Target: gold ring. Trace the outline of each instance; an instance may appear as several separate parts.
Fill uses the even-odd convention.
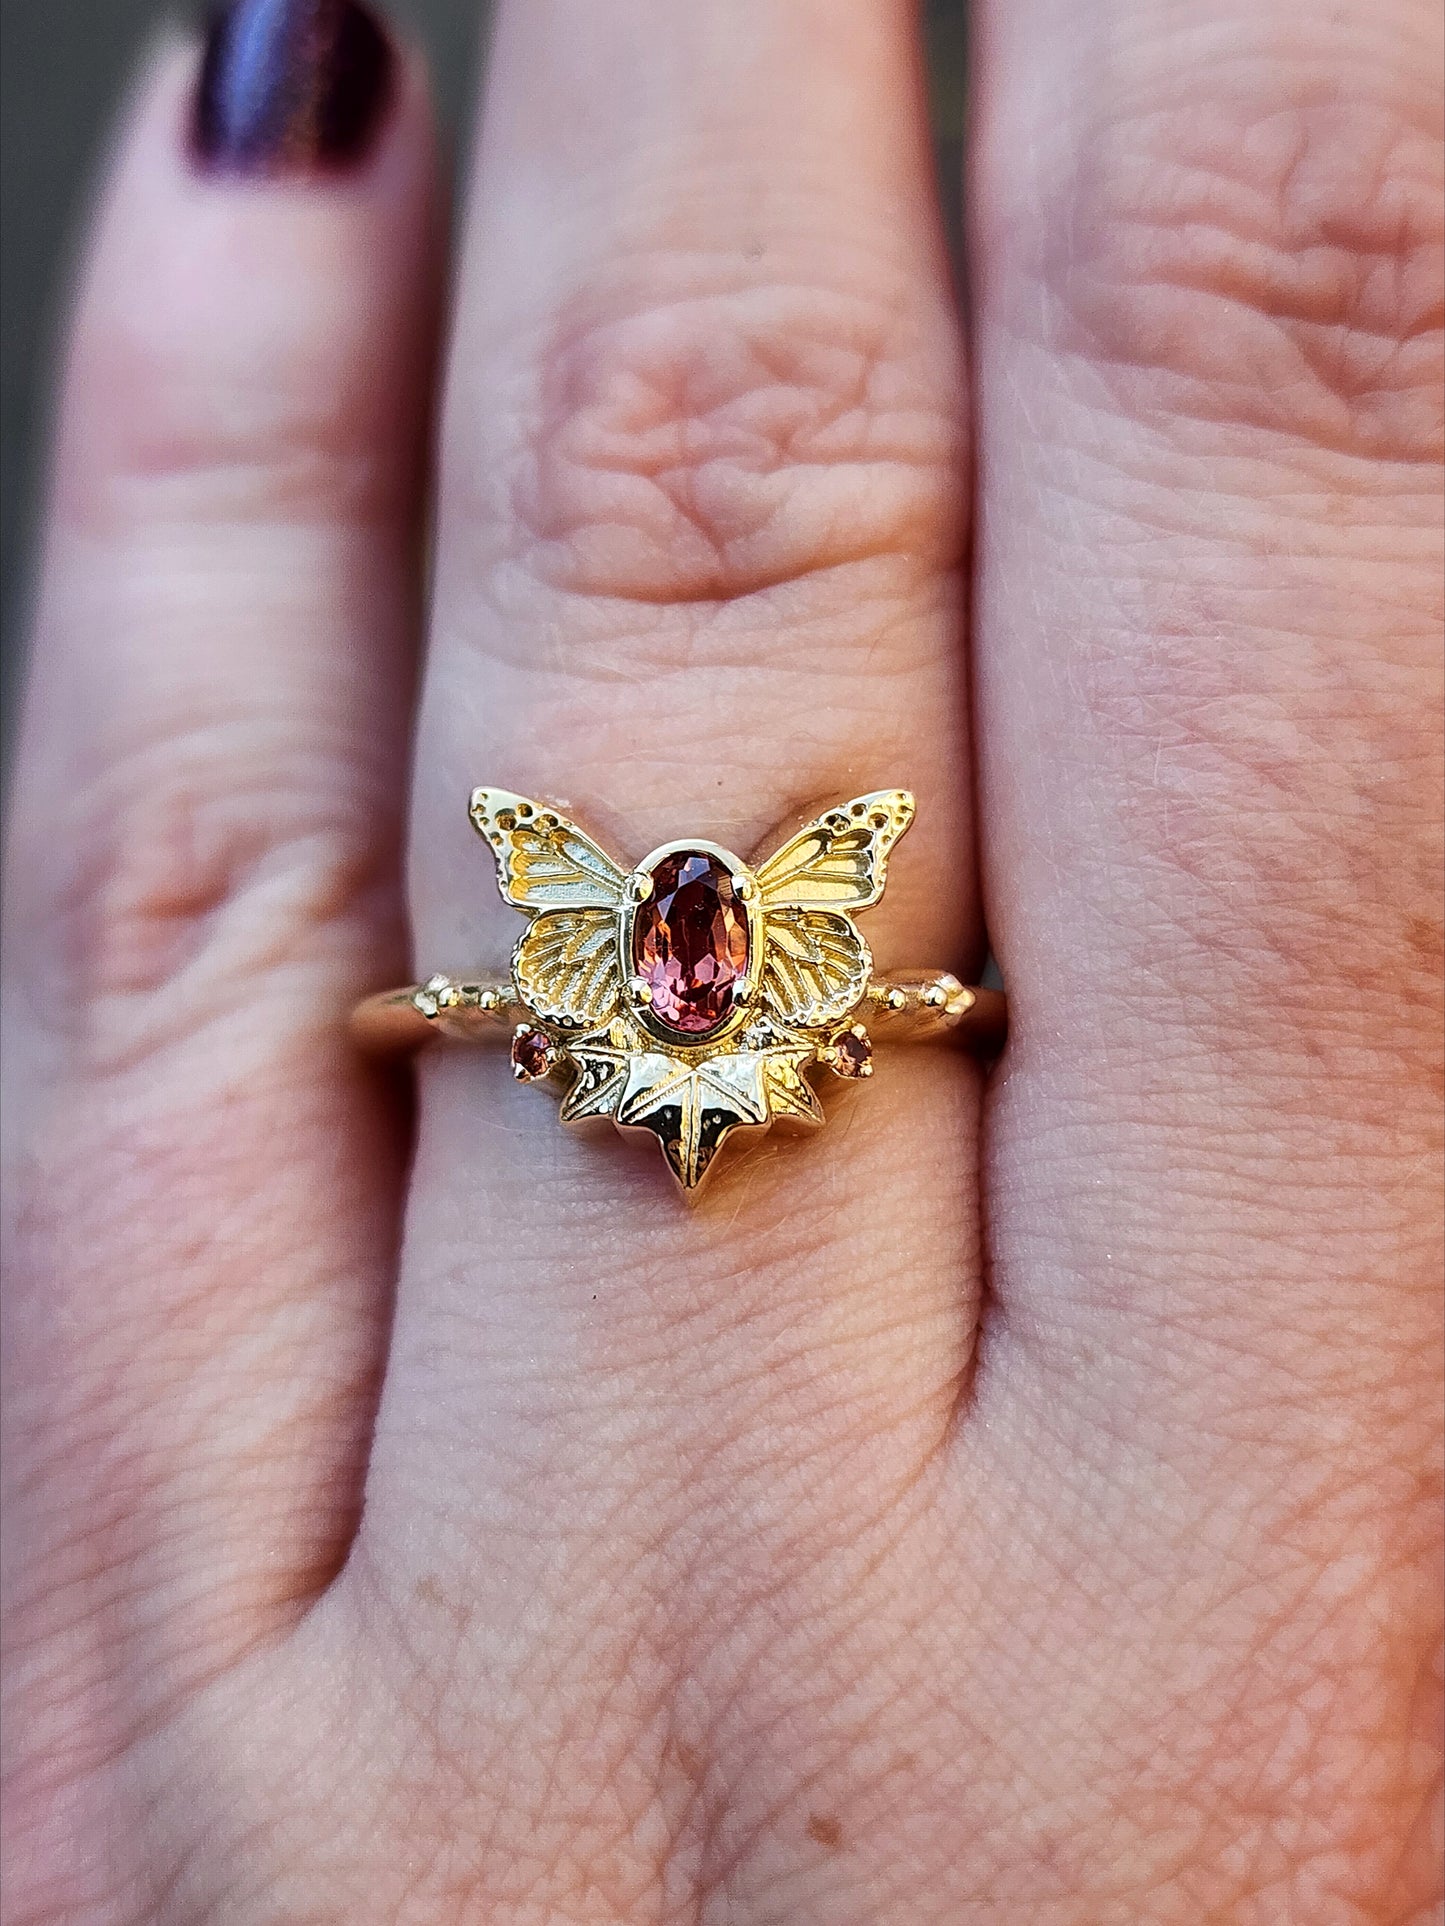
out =
[[[890,849],[914,819],[914,798],[903,789],[871,793],[824,812],[754,868],[714,842],[693,838],[663,844],[628,872],[556,808],[483,786],[470,797],[470,820],[496,853],[501,896],[528,917],[506,981],[444,976],[366,998],[352,1013],[352,1035],[371,1052],[406,1050],[439,1038],[470,1043],[509,1040],[513,1073],[520,1081],[558,1084],[564,1124],[602,1120],[655,1135],[679,1184],[693,1193],[732,1131],[784,1123],[818,1127],[825,1117],[808,1073],[820,1067],[850,1081],[872,1075],[872,1040],[955,1040],[988,1055],[1003,1045],[1007,1011],[1002,991],[964,985],[941,969],[874,977],[871,954],[853,919],[881,899]]]

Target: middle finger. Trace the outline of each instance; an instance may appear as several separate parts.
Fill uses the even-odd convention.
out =
[[[968,964],[977,941],[959,633],[961,414],[958,343],[936,207],[911,5],[874,1],[630,0],[603,9],[532,3],[502,10],[445,408],[437,605],[418,749],[412,887],[420,970],[498,965],[519,929],[466,816],[471,786],[485,782],[567,805],[628,866],[665,837],[699,833],[747,855],[790,812],[901,784],[917,791],[920,820],[895,857],[887,900],[867,921],[879,967]],[[428,1062],[401,1298],[367,1518],[376,1539],[424,1504],[467,1545],[549,1489],[594,1508],[603,1455],[613,1478],[703,1440],[725,1494],[789,1440],[878,1438],[877,1475],[906,1480],[944,1432],[972,1331],[975,1295],[974,1074],[959,1055],[920,1051],[894,1063],[816,1139],[740,1151],[691,1213],[635,1145],[565,1137],[541,1092],[514,1089],[501,1062],[456,1057]]]

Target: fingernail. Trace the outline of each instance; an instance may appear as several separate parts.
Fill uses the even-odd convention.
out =
[[[192,144],[199,162],[209,169],[248,175],[279,176],[352,166],[366,158],[390,100],[395,59],[389,35],[374,15],[355,0],[233,0],[212,21],[207,38],[193,115]]]

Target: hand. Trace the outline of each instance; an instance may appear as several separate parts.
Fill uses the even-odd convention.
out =
[[[212,46],[198,117],[194,52],[163,54],[120,144],[74,324],[13,823],[9,917],[9,1918],[14,1924],[716,1926],[1424,1926],[1438,1895],[1438,1048],[1439,8],[1423,0],[992,1],[978,16],[969,176],[971,380],[938,232],[912,16],[900,0],[514,0],[503,10],[449,336],[429,633],[409,761],[443,209],[420,70],[330,0],[308,41],[287,9],[253,7]],[[981,963],[984,914],[1012,996],[1013,1040],[992,1080],[946,1049],[899,1055],[814,1138],[744,1147],[690,1212],[647,1147],[561,1134],[553,1105],[483,1055],[425,1060],[409,1170],[401,1085],[357,1062],[344,1031],[353,998],[419,971],[501,964],[517,930],[465,815],[480,781],[563,801],[629,853],[692,830],[748,853],[792,810],[903,782],[921,806],[868,931],[880,965]]]

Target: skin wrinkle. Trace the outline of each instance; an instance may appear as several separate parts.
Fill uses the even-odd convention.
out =
[[[794,1423],[782,1428],[768,1416],[766,1388],[761,1387],[753,1402],[739,1407],[725,1431],[689,1443],[685,1433],[675,1453],[676,1467],[667,1477],[640,1475],[655,1457],[659,1440],[677,1434],[674,1412],[682,1413],[683,1400],[638,1402],[627,1381],[598,1399],[592,1426],[593,1436],[605,1435],[620,1466],[637,1465],[640,1484],[650,1487],[650,1503],[660,1505],[672,1494],[678,1518],[685,1523],[690,1500],[704,1504],[712,1493],[728,1507],[741,1504],[755,1492],[762,1498],[776,1492],[784,1505],[805,1498],[815,1475],[834,1469],[845,1473],[852,1450],[839,1467],[813,1443],[808,1411],[794,1403]],[[893,1503],[924,1474],[937,1473],[937,1458],[924,1444],[933,1400],[921,1401],[917,1428],[878,1399],[862,1402],[847,1425],[867,1468],[893,1433],[903,1454],[897,1485],[888,1484]],[[607,1427],[607,1410],[638,1412],[619,1433],[616,1420]],[[674,1573],[658,1585],[659,1598],[675,1594],[682,1575]],[[826,1379],[817,1397],[829,1405],[833,1400]],[[806,1509],[799,1507],[800,1529],[806,1529]],[[912,1443],[915,1428],[921,1445]],[[870,1416],[868,1402],[878,1406]],[[566,1498],[565,1479],[559,1495]]]
[[[874,594],[855,580],[857,569],[851,564],[839,571],[828,570],[827,598],[842,594],[855,611],[856,627],[848,637],[857,664],[838,659],[838,617],[824,606],[821,584],[809,607],[777,612],[797,622],[799,653],[784,660],[777,653],[775,627],[754,615],[743,625],[734,624],[735,603],[709,615],[696,615],[685,605],[660,618],[587,625],[587,646],[579,661],[573,661],[576,638],[531,652],[525,662],[518,661],[503,622],[485,623],[482,610],[469,614],[466,634],[458,638],[481,667],[494,667],[532,685],[560,726],[585,699],[587,690],[615,685],[677,708],[681,704],[713,715],[721,729],[736,717],[739,759],[747,745],[737,693],[745,686],[776,686],[780,700],[811,672],[825,679],[814,730],[838,715],[856,718],[868,694],[893,682],[919,685],[920,695],[937,687],[937,665],[915,659],[900,645],[918,624],[920,609],[908,583]],[[950,611],[947,593],[937,593],[931,614],[941,630]],[[666,749],[648,752],[651,766],[667,766]],[[905,686],[896,703],[902,711],[913,698]],[[506,613],[504,600],[492,604],[498,617]]]
[[[696,1875],[692,1883],[703,1894],[719,1894],[726,1891],[740,1863],[746,1858],[750,1843],[746,1837],[732,1841],[725,1859]],[[759,1836],[775,1825],[782,1812],[794,1807],[827,1768],[822,1767],[782,1795],[778,1804],[773,1810],[764,1810],[757,1819],[755,1830]],[[830,1643],[836,1651],[838,1633],[835,1625],[830,1633]],[[790,1621],[784,1616],[779,1622],[779,1632]],[[766,1733],[755,1735],[755,1743],[766,1739]],[[705,1742],[715,1747],[715,1740],[710,1738]],[[700,1866],[707,1867],[707,1861],[700,1860]],[[706,1908],[706,1898],[699,1902]],[[881,1563],[881,1556],[874,1563]]]
[[[1006,180],[992,199],[995,238],[1031,267],[1018,290],[1040,300],[1051,348],[1078,358],[1092,373],[1113,369],[1121,413],[1242,424],[1379,457],[1438,461],[1440,425],[1439,151],[1437,102],[1398,56],[1369,87],[1358,74],[1344,98],[1332,73],[1320,87],[1301,76],[1282,90],[1279,74],[1252,52],[1248,30],[1225,53],[1204,56],[1214,87],[1202,89],[1196,68],[1161,65],[1132,101],[1121,97],[1118,61],[1106,47],[1091,49],[1098,72],[1088,92],[1075,74],[1086,131],[1067,155],[1052,156],[1062,190],[1031,207]],[[1378,355],[1385,354],[1396,379],[1382,384]],[[1014,319],[1030,334],[1030,307],[1018,306]],[[1209,314],[1210,299],[1227,306],[1223,318]]]
[[[934,555],[939,533],[952,528],[959,441],[956,412],[946,405],[952,387],[942,346],[921,344],[918,321],[895,306],[823,287],[733,284],[665,300],[658,289],[679,278],[679,264],[653,253],[647,263],[646,294],[623,302],[593,287],[570,298],[524,384],[536,394],[519,409],[527,420],[499,526],[536,555],[537,579],[570,594],[683,606],[751,597],[860,558]],[[851,256],[842,284],[867,288],[867,269]]]
[[[354,755],[335,761],[313,730],[299,731],[293,716],[249,711],[201,720],[174,713],[119,754],[105,754],[65,795],[62,813],[18,831],[14,856],[27,875],[27,911],[35,922],[70,933],[61,950],[71,981],[55,1000],[51,1020],[128,1001],[142,1015],[142,995],[161,1001],[177,976],[199,962],[212,985],[229,969],[239,927],[268,933],[257,962],[324,947],[335,927],[369,915],[394,888],[395,845],[362,829],[386,759],[358,769]],[[297,899],[287,925],[278,925],[277,881],[290,881]],[[77,852],[70,864],[43,859],[60,831],[60,847]]]
[[[161,1739],[179,1767],[184,1761],[184,1725],[194,1707],[204,1704],[204,1686],[222,1685],[247,1663],[244,1655],[232,1666],[217,1666],[194,1691],[178,1695],[169,1711],[157,1717],[130,1717],[102,1764],[70,1779],[58,1801],[47,1792],[36,1802],[33,1820],[26,1806],[36,1791],[21,1772],[6,1772],[7,1822],[20,1859],[11,1858],[11,1872],[23,1880],[28,1860],[64,1901],[58,1919],[94,1918],[102,1926],[118,1916],[106,1909],[112,1895],[128,1898],[121,1918],[157,1918],[149,1898],[159,1873],[158,1854],[170,1855],[157,1838],[146,1862],[124,1871],[128,1853],[72,1855],[65,1852],[66,1837],[101,1838],[109,1809],[139,1803],[144,1810],[163,1800],[165,1774],[138,1772],[138,1760]],[[69,1707],[107,1739],[116,1731],[113,1711],[119,1675],[100,1676],[89,1670],[66,1677]],[[217,1755],[213,1754],[205,1769],[210,1780],[216,1776]],[[187,1850],[177,1835],[175,1851]]]
[[[1380,607],[1429,614],[1438,602],[1438,577],[1421,545],[1421,531],[1433,531],[1441,521],[1438,493],[1424,488],[1414,466],[1324,453],[1310,448],[1257,441],[1247,452],[1221,453],[1178,413],[1119,421],[1115,398],[1082,366],[1071,380],[1069,409],[1052,409],[1031,428],[1030,438],[1048,456],[1036,483],[1060,560],[1075,558],[1101,595],[1127,592],[1131,582],[1156,578],[1185,592],[1191,581],[1229,583],[1246,608],[1261,587],[1236,579],[1235,548],[1269,560],[1284,555],[1378,564],[1368,581],[1369,600]],[[1019,344],[1019,356],[1042,378],[1054,363],[1033,345]],[[1114,511],[1101,528],[1092,524],[1099,505]],[[1168,608],[1154,614],[1168,634]],[[1283,542],[1280,522],[1291,510]]]
[[[1211,1801],[1207,1798],[1201,1800],[1199,1809],[1203,1812],[1210,1810]],[[1252,1701],[1257,1707],[1259,1703],[1259,1696],[1257,1690],[1252,1695]],[[1216,1787],[1214,1803],[1217,1803],[1218,1790]],[[1284,1608],[1286,1615],[1291,1608],[1287,1606]]]
[[[676,1581],[660,1574],[652,1584],[644,1588],[644,1594],[660,1600],[678,1595]],[[610,1527],[605,1518],[599,1521],[598,1529],[604,1537],[612,1537],[615,1531],[615,1525]]]
[[[1351,965],[1334,940],[1341,915],[1365,934],[1381,920],[1377,903],[1367,925],[1353,898],[1374,882],[1375,819],[1394,812],[1375,771],[1401,767],[1392,792],[1402,798],[1414,792],[1413,769],[1395,750],[1398,726],[1387,679],[1379,697],[1348,700],[1344,656],[1325,673],[1341,684],[1339,697],[1322,697],[1325,724],[1315,735],[1344,736],[1341,748],[1324,761],[1309,754],[1316,738],[1285,705],[1282,661],[1280,690],[1260,697],[1231,687],[1243,678],[1229,655],[1217,658],[1185,641],[1177,647],[1153,643],[1120,661],[1102,649],[1079,670],[1085,679],[1080,699],[1111,728],[1111,742],[1141,749],[1159,767],[1158,715],[1167,723],[1209,785],[1172,786],[1167,838],[1157,833],[1147,785],[1134,787],[1133,863],[1176,862],[1188,882],[1214,886],[1217,913],[1195,893],[1192,913],[1178,922],[1203,953],[1216,926],[1235,948],[1231,959],[1249,968],[1253,954],[1272,986],[1281,961],[1290,968],[1279,988],[1284,1003],[1268,1005],[1272,1019],[1287,1002],[1291,974],[1307,988],[1316,977],[1320,933],[1329,932],[1331,961]],[[1297,865],[1291,845],[1313,824],[1299,819],[1304,784],[1339,792],[1342,769],[1354,776],[1354,791],[1331,797],[1330,809],[1344,831],[1329,854],[1345,877],[1318,879],[1318,910],[1294,900]],[[1358,980],[1391,982],[1405,995],[1434,1001],[1427,974],[1414,966],[1422,942],[1422,920],[1412,908],[1404,920],[1403,969],[1380,959],[1390,951],[1378,938]],[[1276,713],[1299,740],[1299,753],[1283,763],[1271,734]],[[1260,751],[1255,753],[1238,719],[1259,716]],[[1241,831],[1260,852],[1251,870],[1240,862]],[[1369,741],[1370,709],[1381,715],[1379,748]],[[1242,772],[1265,792],[1258,804],[1240,778]],[[1258,892],[1258,915],[1240,890],[1241,882]],[[1341,800],[1365,816],[1356,826],[1339,807]],[[1234,1020],[1247,1019],[1251,1002],[1240,998]],[[1278,858],[1270,846],[1281,832],[1289,838]],[[1283,888],[1270,888],[1271,872],[1277,872]],[[1181,833],[1181,820],[1191,820],[1191,833]],[[1289,807],[1275,807],[1270,791]],[[1176,954],[1183,938],[1170,938]],[[1323,766],[1322,785],[1312,774]],[[1349,737],[1364,737],[1357,750]]]
[[[342,1483],[358,1365],[364,1380],[370,1358],[335,1354],[284,1423],[287,1457],[279,1459],[272,1442],[282,1436],[280,1414],[219,1432],[206,1418],[210,1400],[232,1394],[232,1383],[206,1386],[177,1358],[174,1382],[158,1400],[153,1361],[147,1378],[144,1347],[122,1345],[119,1374],[114,1363],[115,1321],[126,1305],[114,1302],[107,1341],[111,1366],[97,1356],[94,1382],[75,1385],[86,1421],[71,1428],[64,1405],[37,1415],[31,1432],[59,1442],[51,1458],[46,1523],[52,1557],[69,1536],[63,1496],[69,1489],[87,1537],[72,1546],[89,1564],[74,1571],[74,1625],[85,1637],[73,1671],[83,1678],[93,1665],[126,1676],[141,1690],[115,1746],[126,1755],[140,1732],[165,1730],[210,1681],[250,1650],[274,1646],[326,1573],[324,1545],[337,1528],[338,1484],[310,1506],[286,1468],[331,1462]],[[260,1330],[266,1314],[253,1298],[211,1288],[197,1262],[209,1243],[227,1242],[227,1226],[213,1222],[182,1259],[179,1279],[194,1277],[205,1298],[182,1299],[171,1342],[195,1306],[188,1349],[200,1363],[227,1324]],[[167,1225],[183,1192],[165,1182],[166,1210],[121,1215],[142,1237]],[[273,1532],[272,1560],[257,1571],[242,1546],[263,1514]],[[170,1267],[163,1243],[136,1266],[140,1277],[165,1277]],[[190,1647],[176,1651],[164,1627],[182,1609],[190,1620]],[[218,1475],[231,1493],[224,1529],[216,1535],[213,1505]],[[198,1168],[219,1168],[205,1140],[193,1134],[187,1147]],[[244,1446],[275,1473],[263,1482],[248,1474]],[[146,1145],[128,1130],[137,1175],[146,1180]],[[54,1592],[38,1601],[40,1638],[57,1603]],[[11,1602],[10,1631],[18,1636],[26,1618],[22,1599]],[[292,1300],[305,1280],[293,1274],[277,1285]],[[350,1296],[354,1281],[344,1273],[333,1280],[338,1293]],[[243,1363],[236,1382],[247,1388],[255,1373]],[[186,1572],[208,1574],[202,1585],[182,1582]],[[170,1235],[188,1238],[185,1212]],[[212,1539],[207,1552],[197,1553],[197,1533]],[[254,1234],[237,1246],[240,1253],[257,1248]],[[157,1500],[168,1492],[169,1513],[161,1515]],[[229,1141],[224,1118],[217,1142]],[[138,1422],[150,1436],[136,1443]],[[95,1512],[100,1492],[109,1509]],[[37,1255],[36,1275],[49,1269]]]

